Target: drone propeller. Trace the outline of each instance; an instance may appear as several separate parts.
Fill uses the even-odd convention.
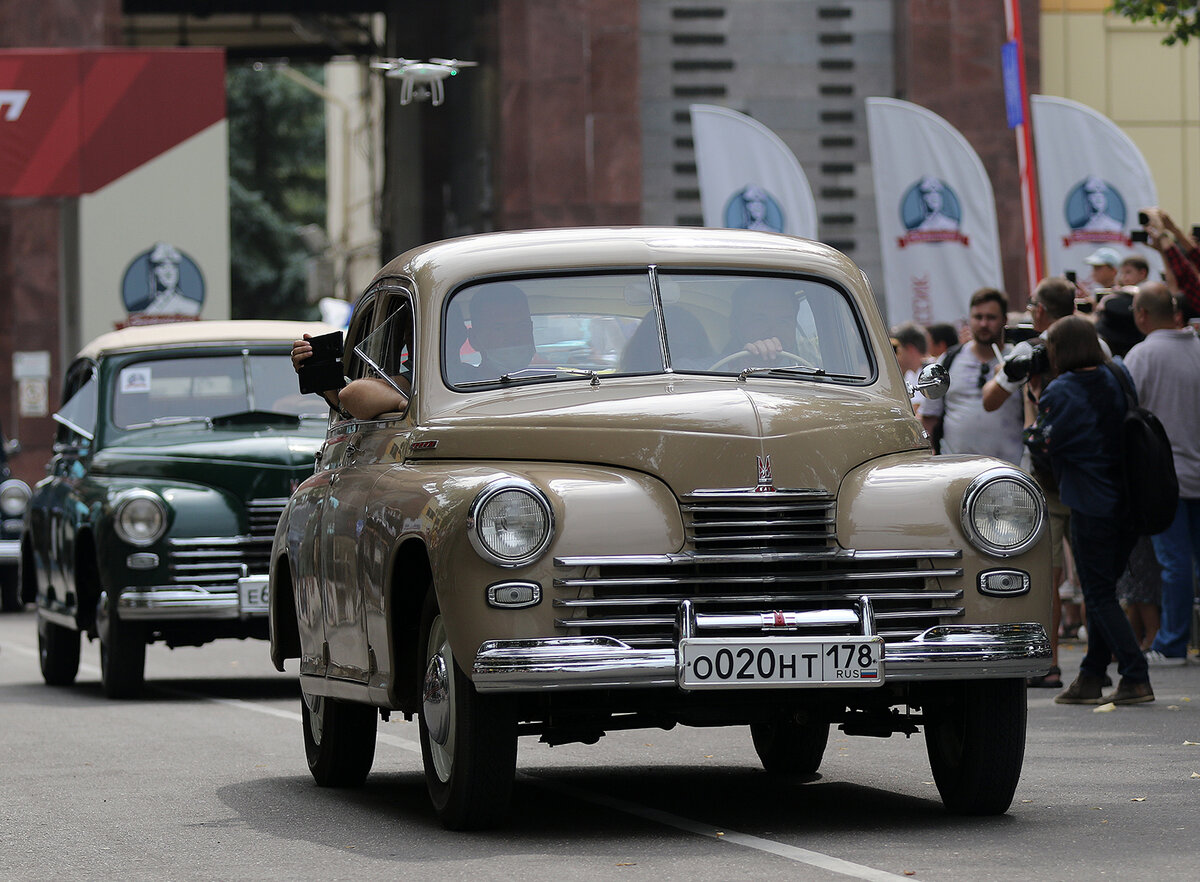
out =
[[[382,59],[372,60],[369,65],[371,69],[383,71],[392,71],[416,63],[414,60],[403,58],[392,58],[388,59]]]
[[[429,60],[431,64],[438,64],[453,68],[461,68],[478,66],[478,62],[455,59],[431,58]]]

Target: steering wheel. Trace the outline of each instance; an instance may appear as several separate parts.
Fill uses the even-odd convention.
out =
[[[747,357],[758,358],[748,350],[744,349],[725,356],[710,366],[708,371],[714,371],[740,358]],[[817,366],[803,356],[784,350],[775,353],[775,359],[784,358],[789,359],[794,363],[801,366],[817,369]],[[759,365],[766,368],[770,365]]]

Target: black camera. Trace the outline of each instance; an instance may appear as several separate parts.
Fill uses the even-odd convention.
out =
[[[1149,217],[1148,213],[1143,211],[1139,211],[1138,216],[1138,221],[1143,227],[1149,223]]]
[[[299,364],[298,376],[301,393],[319,393],[342,388],[345,384],[343,372],[343,333],[338,331],[333,333],[311,337],[309,341],[312,347],[312,355]]]
[[[1149,240],[1147,231],[1143,229],[1139,230],[1135,229],[1136,230],[1131,230],[1129,235],[1131,243],[1138,243],[1147,244]]]
[[[1037,375],[1049,372],[1050,364],[1048,353],[1044,343],[1039,342],[1028,348],[1022,347],[1007,359],[1003,365],[1004,374],[1009,381],[1016,382],[1023,381],[1032,375]]]
[[[1076,271],[1072,270],[1065,270],[1064,275],[1067,281],[1073,284],[1076,283],[1077,277]]]

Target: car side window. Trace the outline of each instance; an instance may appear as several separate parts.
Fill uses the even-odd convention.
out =
[[[85,372],[74,374],[68,381],[64,394],[64,405],[52,416],[59,427],[56,434],[56,444],[86,448],[95,437],[98,412],[98,382],[93,368]]]

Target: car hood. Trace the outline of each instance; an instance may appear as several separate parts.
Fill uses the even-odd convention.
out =
[[[811,382],[750,381],[745,383],[678,377],[670,380],[638,381],[587,386],[524,388],[466,403],[418,430],[412,438],[438,442],[434,449],[409,455],[413,457],[587,462],[630,468],[658,475],[680,494],[706,489],[751,489],[760,484],[760,465],[770,473],[761,476],[777,489],[812,489],[835,493],[843,475],[860,463],[888,453],[929,447],[910,405],[866,388]]]
[[[172,442],[159,437],[153,445],[122,444],[101,449],[92,459],[90,469],[91,475],[188,482],[222,487],[237,495],[252,498],[290,495],[293,477],[306,477],[314,468],[314,458],[323,438],[293,433],[267,433],[223,432],[215,429],[199,440],[193,435]]]

